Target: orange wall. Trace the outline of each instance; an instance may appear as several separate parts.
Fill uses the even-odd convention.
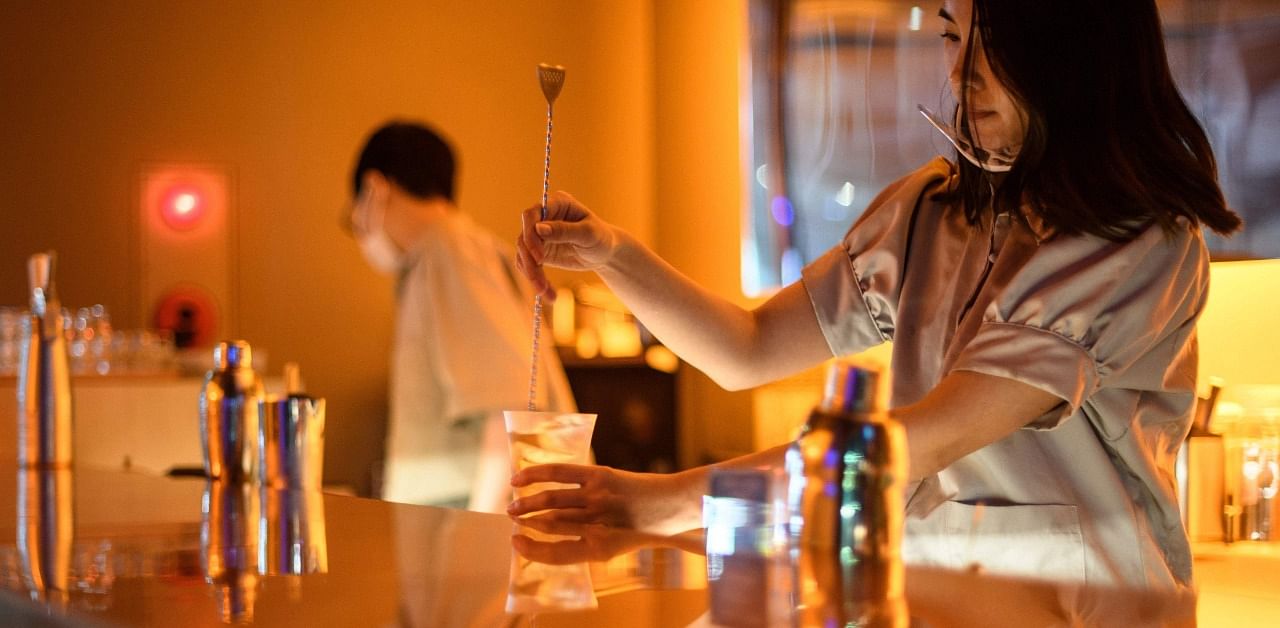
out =
[[[232,164],[236,173],[240,247],[237,334],[269,350],[273,374],[285,360],[299,360],[311,391],[330,398],[328,479],[367,488],[370,466],[383,449],[387,352],[392,322],[392,283],[366,269],[355,246],[335,227],[355,149],[371,127],[392,116],[424,118],[446,129],[462,152],[460,204],[501,236],[516,232],[518,209],[535,202],[539,191],[544,112],[532,69],[542,60],[568,67],[567,87],[557,103],[552,185],[572,191],[607,219],[633,231],[695,280],[734,302],[750,304],[740,291],[739,62],[745,39],[745,3],[733,1],[623,0],[383,2],[370,9],[349,3],[197,2],[95,7],[38,4],[21,9],[0,6],[0,134],[7,142],[0,156],[0,304],[23,301],[25,255],[48,246],[61,250],[61,290],[67,305],[106,303],[121,327],[140,327],[148,317],[130,272],[134,187],[142,162],[214,162]],[[684,463],[751,449],[751,393],[727,393],[688,369],[681,378]]]
[[[476,0],[417,2],[266,2],[198,0],[166,3],[5,3],[0,9],[0,138],[0,304],[25,302],[25,258],[37,249],[54,248],[60,251],[59,281],[64,304],[107,303],[118,327],[137,328],[150,318],[130,271],[135,185],[143,162],[214,162],[232,165],[237,177],[239,317],[230,331],[268,350],[275,374],[286,359],[299,361],[312,393],[330,398],[327,479],[367,488],[370,464],[381,455],[386,375],[392,315],[392,283],[367,269],[354,244],[337,228],[338,211],[348,197],[348,175],[358,144],[372,127],[394,115],[425,119],[447,131],[461,152],[460,202],[464,209],[503,236],[517,232],[519,210],[538,201],[545,108],[533,71],[539,61],[566,65],[567,86],[557,103],[552,182],[600,208],[605,217],[653,241],[653,4],[644,0]]]
[[[1221,377],[1226,388],[1236,385],[1280,385],[1280,260],[1256,260],[1252,261],[1218,262],[1211,264],[1209,298],[1197,328],[1199,343],[1199,384],[1203,394],[1207,394],[1208,377]]]
[[[654,80],[656,120],[654,198],[658,209],[655,213],[655,245],[657,252],[708,290],[742,305],[749,305],[740,288],[741,196],[739,122],[740,53],[744,52],[746,33],[745,2],[691,2],[679,0],[655,0],[655,38]],[[751,450],[751,393],[729,393],[687,366],[680,375],[681,455],[685,466]]]

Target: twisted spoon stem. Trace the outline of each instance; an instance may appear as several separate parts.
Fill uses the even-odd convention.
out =
[[[530,363],[530,375],[527,408],[530,411],[536,411],[537,374],[540,350],[540,334],[542,323],[542,294],[535,295],[532,336],[532,345]],[[544,168],[540,220],[546,220],[547,216],[552,129],[552,106],[549,102],[547,112],[547,120],[544,156]]]

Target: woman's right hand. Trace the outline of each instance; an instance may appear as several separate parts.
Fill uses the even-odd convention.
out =
[[[653,534],[670,535],[701,527],[701,487],[696,485],[696,479],[687,472],[679,474],[656,474],[628,472],[607,467],[563,464],[547,464],[526,468],[512,476],[511,485],[518,488],[544,482],[579,485],[571,488],[551,489],[517,499],[507,508],[508,515],[517,518],[533,513],[540,513],[537,517],[559,521],[600,524],[637,530]]]
[[[554,290],[543,273],[542,264],[571,270],[588,271],[599,270],[611,260],[621,240],[620,233],[616,228],[602,220],[568,193],[558,191],[548,197],[545,220],[541,220],[541,206],[537,205],[525,210],[522,215],[522,230],[517,239],[517,267],[531,282],[538,293],[554,299]]]

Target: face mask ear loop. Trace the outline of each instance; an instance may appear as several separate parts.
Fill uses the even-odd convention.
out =
[[[366,234],[376,233],[384,227],[386,207],[385,194],[380,194],[374,182],[369,182],[364,185],[357,201],[356,207],[358,217],[362,214],[363,224],[358,223],[354,224],[359,230]]]
[[[384,232],[386,207],[386,195],[381,193],[374,186],[370,186],[369,195],[370,229]]]

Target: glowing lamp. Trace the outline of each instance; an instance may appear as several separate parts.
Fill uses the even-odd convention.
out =
[[[575,316],[576,304],[574,291],[570,288],[557,289],[552,314],[552,328],[556,346],[575,346],[576,340],[576,325]]]
[[[192,186],[186,185],[179,185],[171,188],[164,194],[160,207],[161,216],[167,226],[175,230],[184,231],[194,228],[204,217],[206,210],[206,205],[204,197],[200,190]]]
[[[609,320],[614,313],[606,313],[607,320],[598,329],[600,354],[607,358],[630,357],[640,355],[642,350],[638,329],[634,323],[618,318]]]

